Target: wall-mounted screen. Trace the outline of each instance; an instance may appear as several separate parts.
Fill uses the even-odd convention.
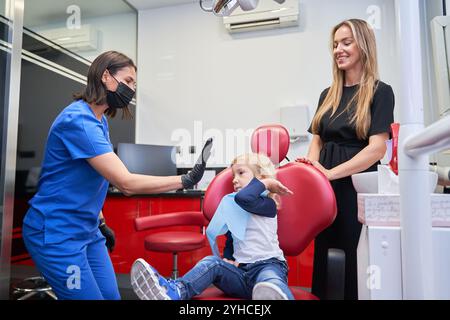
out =
[[[117,150],[118,157],[119,157],[131,173],[160,176],[168,176],[177,175],[177,169],[175,159],[176,147],[174,146],[151,145],[127,143],[119,143]]]

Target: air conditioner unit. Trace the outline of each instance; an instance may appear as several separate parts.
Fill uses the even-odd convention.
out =
[[[259,4],[257,8],[251,11],[244,11],[239,8],[234,11],[230,16],[223,17],[223,21],[226,28],[230,33],[235,32],[249,31],[265,29],[281,28],[284,27],[297,26],[299,18],[299,0],[286,0],[284,3],[280,4],[274,1],[263,0],[259,2]]]
[[[61,28],[43,30],[37,31],[40,35],[57,44],[69,50],[76,51],[86,51],[97,50],[98,46],[98,30],[89,25],[84,25],[77,29]]]

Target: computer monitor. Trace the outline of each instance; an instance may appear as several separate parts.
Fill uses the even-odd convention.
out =
[[[175,161],[176,146],[152,145],[125,143],[118,143],[117,154],[127,168],[132,173],[159,176],[170,176],[177,175],[177,169]]]

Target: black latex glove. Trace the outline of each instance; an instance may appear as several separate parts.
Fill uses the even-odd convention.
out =
[[[203,175],[206,168],[206,164],[211,154],[212,143],[213,139],[209,138],[206,142],[198,159],[192,170],[185,174],[181,176],[182,184],[184,189],[190,189],[200,181]]]
[[[106,246],[108,249],[111,254],[113,250],[115,245],[115,235],[114,231],[110,228],[103,222],[101,222],[99,226],[99,228],[101,232],[106,239]]]

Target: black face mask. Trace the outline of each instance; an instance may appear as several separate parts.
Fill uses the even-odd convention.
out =
[[[135,91],[130,88],[125,84],[123,82],[119,82],[115,77],[111,75],[118,83],[118,86],[116,90],[117,91],[113,91],[107,90],[107,103],[110,108],[117,108],[119,109],[127,107],[133,98],[135,94]]]

